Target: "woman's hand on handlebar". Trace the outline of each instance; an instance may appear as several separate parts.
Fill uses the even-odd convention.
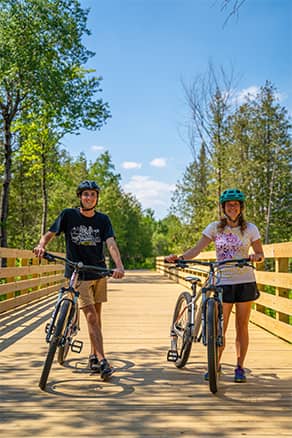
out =
[[[250,254],[249,256],[249,260],[252,262],[260,263],[264,261],[264,256],[261,254]]]
[[[169,254],[171,255],[166,256],[164,259],[165,262],[170,263],[174,263],[179,260],[179,257],[178,256],[174,254]]]

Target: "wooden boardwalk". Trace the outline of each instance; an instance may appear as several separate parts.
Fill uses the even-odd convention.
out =
[[[165,360],[169,345],[169,329],[172,312],[176,298],[182,287],[154,272],[146,271],[130,271],[122,282],[111,280],[109,284],[109,302],[103,306],[103,327],[107,356],[117,369],[110,382],[101,382],[98,376],[90,374],[86,367],[89,346],[83,317],[79,338],[86,343],[81,354],[70,353],[69,359],[64,367],[54,364],[49,379],[47,393],[38,389],[38,381],[46,348],[44,337],[44,327],[50,315],[56,296],[52,296],[1,315],[0,345],[1,357],[1,421],[0,436],[4,438],[17,437],[45,437],[56,438],[69,436],[84,437],[243,437],[292,436],[291,418],[292,406],[292,346],[254,325],[250,326],[250,347],[246,363],[248,382],[244,384],[235,384],[233,380],[234,358],[234,328],[231,320],[223,362],[224,373],[221,379],[220,390],[216,395],[212,395],[202,377],[206,366],[206,349],[200,345],[194,345],[188,365],[185,369],[179,370]]]

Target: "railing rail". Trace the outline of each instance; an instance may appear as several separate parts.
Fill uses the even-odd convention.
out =
[[[256,279],[260,293],[260,298],[254,303],[250,318],[252,322],[287,341],[292,343],[292,275],[291,271],[292,251],[292,241],[283,243],[264,245],[265,263],[256,265]],[[183,281],[187,273],[192,273],[204,280],[205,276],[202,272],[196,271],[195,267],[182,270],[174,269],[170,269],[169,265],[165,264],[163,257],[157,257],[156,262],[156,270],[188,288],[190,283]],[[200,254],[197,258],[199,260],[215,260],[215,251],[208,251]]]
[[[0,248],[0,283],[0,313],[40,298],[56,291],[64,284],[64,265],[60,264],[50,264],[45,260],[36,258],[32,251],[9,248]]]

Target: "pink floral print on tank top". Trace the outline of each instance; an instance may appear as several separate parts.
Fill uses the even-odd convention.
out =
[[[217,256],[217,260],[220,261],[224,260],[231,259],[236,255],[243,244],[242,242],[237,235],[230,233],[219,233],[215,238],[216,252]]]

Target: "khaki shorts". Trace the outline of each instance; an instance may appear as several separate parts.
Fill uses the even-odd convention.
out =
[[[79,307],[81,308],[98,303],[107,302],[107,282],[106,278],[101,278],[96,280],[82,281],[80,283],[77,287],[77,289],[80,293],[79,300]]]

